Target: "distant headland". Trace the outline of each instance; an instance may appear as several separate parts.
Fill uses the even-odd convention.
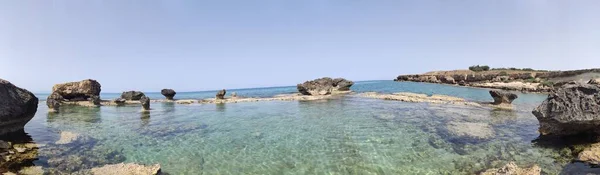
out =
[[[423,82],[431,83],[452,84],[463,86],[500,89],[528,92],[539,92],[544,93],[549,92],[566,83],[575,81],[581,83],[586,83],[590,81],[598,81],[600,78],[600,68],[560,71],[538,70],[527,68],[491,68],[486,65],[470,66],[468,70],[433,71],[422,74],[400,75],[393,81],[400,81]]]

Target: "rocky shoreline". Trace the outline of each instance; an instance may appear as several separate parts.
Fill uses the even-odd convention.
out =
[[[565,83],[573,81],[584,83],[592,79],[596,79],[600,77],[600,69],[583,69],[581,70],[557,71],[549,71],[497,70],[483,71],[477,72],[469,70],[440,71],[430,72],[422,74],[400,75],[395,78],[394,81],[401,81],[420,82],[444,84],[449,84],[463,86],[498,89],[516,91],[543,93],[548,93]]]

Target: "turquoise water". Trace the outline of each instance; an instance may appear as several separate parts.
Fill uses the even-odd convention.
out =
[[[567,163],[558,161],[560,150],[536,144],[538,122],[530,111],[544,99],[546,95],[534,94],[519,94],[514,111],[493,110],[480,108],[378,100],[349,95],[335,99],[314,101],[278,101],[224,104],[203,104],[181,105],[170,103],[152,103],[150,113],[142,113],[139,106],[104,106],[100,108],[66,107],[58,114],[48,114],[44,101],[40,103],[36,116],[26,126],[25,130],[36,143],[46,145],[38,150],[40,158],[33,164],[64,171],[82,169],[109,163],[132,162],[147,164],[160,163],[163,171],[172,174],[401,174],[471,174],[490,168],[498,167],[515,160],[519,165],[539,164],[547,174],[558,174]],[[435,84],[383,81],[357,82],[351,89],[356,92],[374,91],[383,93],[410,92],[458,96],[475,101],[492,101],[487,90]],[[489,124],[494,132],[493,136],[484,140],[474,140],[450,135],[447,126],[448,122],[468,122]],[[279,87],[239,90],[231,91],[243,96],[263,97],[294,92],[296,87]],[[70,131],[89,138],[67,145],[54,145],[61,131]],[[176,98],[202,98],[213,97],[215,92],[199,92],[195,93],[178,93]],[[57,167],[56,160],[61,158],[66,160],[75,159],[74,168]],[[158,93],[148,93],[151,98],[164,98]],[[119,95],[102,94],[103,100]]]

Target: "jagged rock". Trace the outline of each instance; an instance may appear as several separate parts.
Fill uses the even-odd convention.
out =
[[[342,78],[332,79],[328,77],[323,77],[325,78],[316,79],[311,81],[307,81],[301,84],[297,84],[297,88],[300,93],[304,95],[327,95],[333,93],[331,92],[340,91],[349,91],[351,86],[354,84],[353,82]]]
[[[140,100],[141,103],[144,110],[150,110],[150,98],[149,98],[146,96],[142,96]]]
[[[509,163],[503,167],[495,169],[490,169],[486,171],[481,173],[480,175],[540,175],[541,171],[541,169],[539,166],[535,165],[529,168],[521,168],[517,166],[515,162],[511,162]]]
[[[37,111],[38,99],[35,95],[28,91],[24,89],[18,87],[14,85],[8,81],[0,79],[0,135],[23,130],[26,123],[30,121],[34,116]]]
[[[446,127],[449,133],[450,134],[455,137],[460,138],[466,138],[479,140],[483,139],[487,139],[493,136],[494,135],[494,131],[489,124],[485,123],[462,122],[449,122]]]
[[[578,160],[592,164],[596,164],[596,165],[600,164],[600,143],[594,143],[596,144],[591,144],[590,147],[586,148],[578,154]]]
[[[584,133],[600,134],[600,88],[598,85],[586,84],[566,84],[561,87],[549,95],[548,98],[532,111],[540,123],[539,131],[541,135],[570,135]]]
[[[515,94],[508,92],[501,91],[495,90],[490,90],[489,92],[491,96],[492,96],[494,100],[493,104],[499,105],[500,104],[512,104],[512,101],[518,98],[519,97]]]
[[[89,79],[76,82],[70,82],[62,84],[57,84],[53,86],[52,93],[57,93],[60,97],[60,99],[54,98],[62,102],[62,99],[69,101],[85,101],[89,98],[95,96],[99,96],[101,91],[101,85],[96,80]]]
[[[588,81],[588,84],[600,85],[600,78],[598,79],[592,79]]]
[[[126,91],[121,94],[121,98],[128,100],[139,100],[144,96],[146,95],[143,92],[139,91]]]
[[[123,163],[119,163],[121,164],[106,165],[96,168],[92,168],[91,172],[95,175],[108,175],[106,174],[115,175],[156,175],[160,173],[161,169],[159,164],[157,164],[150,166],[139,165],[134,163],[129,163],[125,164]]]
[[[162,89],[161,92],[162,95],[166,97],[166,99],[170,100],[174,100],[173,99],[176,94],[176,92],[172,89]]]
[[[48,107],[48,112],[58,112],[60,108],[61,102],[60,104],[60,99],[61,97],[56,93],[54,93],[47,97],[46,103]]]
[[[216,99],[225,99],[226,91],[225,89],[221,89],[223,90],[218,91],[216,95]]]

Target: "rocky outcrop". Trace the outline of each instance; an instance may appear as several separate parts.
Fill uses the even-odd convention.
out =
[[[538,120],[540,124],[539,132],[543,135],[569,135],[583,133],[587,133],[600,134],[600,89],[599,85],[585,84],[565,84],[553,93],[549,94],[548,98],[537,107],[532,112]]]
[[[384,94],[373,92],[362,93],[357,95],[366,98],[371,98],[387,100],[392,100],[406,102],[424,103],[441,104],[462,105],[473,106],[477,106],[477,107],[481,106],[479,103],[471,102],[461,98],[443,95],[438,95],[436,94],[429,96],[426,94],[420,94],[414,93],[404,92],[389,94]]]
[[[55,93],[59,96],[54,96],[56,97],[60,96],[60,101],[86,101],[92,97],[97,97],[99,98],[101,90],[101,85],[96,80],[89,79],[76,82],[70,82],[62,84],[57,84],[53,86],[52,91],[53,95]]]
[[[521,168],[517,166],[515,162],[509,162],[508,164],[500,168],[494,169],[490,169],[486,171],[481,173],[480,175],[540,175],[541,173],[541,169],[538,165],[534,165],[528,168]]]
[[[150,98],[149,98],[146,96],[142,96],[140,100],[140,102],[142,105],[143,110],[148,111],[146,110],[150,110]]]
[[[161,92],[162,95],[166,97],[166,99],[170,100],[174,100],[173,99],[176,94],[176,92],[172,89],[162,89]]]
[[[139,100],[144,96],[146,95],[142,92],[140,91],[126,91],[121,94],[121,98],[125,99],[126,100]]]
[[[585,149],[578,154],[578,160],[581,161],[591,164],[599,165],[600,163],[600,143],[594,143],[596,144],[591,144],[590,147],[585,148]]]
[[[55,113],[59,112],[60,107],[61,103],[60,102],[62,101],[62,97],[56,93],[53,93],[47,97],[46,103],[48,107],[48,112]]]
[[[505,105],[509,105],[513,103],[511,102],[519,97],[515,94],[509,92],[505,92],[496,90],[490,90],[489,92],[491,96],[492,96],[494,100],[493,104],[497,105],[501,105],[501,104]]]
[[[340,91],[350,91],[350,87],[354,84],[354,82],[341,78],[332,79],[328,77],[323,77],[325,78],[316,79],[311,81],[307,81],[301,84],[297,84],[297,89],[301,94],[306,95],[326,95],[334,93]]]
[[[30,121],[34,116],[37,111],[38,99],[35,95],[28,91],[24,89],[18,87],[14,85],[8,81],[0,79],[0,135],[18,131],[22,131],[26,123]]]
[[[234,98],[238,97],[237,96],[237,94],[238,93],[235,92],[231,93],[231,97]]]
[[[133,163],[119,163],[121,164],[106,165],[96,168],[92,168],[91,173],[94,175],[156,175],[160,173],[161,171],[160,165],[158,164],[153,165],[149,166],[140,165]]]
[[[433,83],[456,84],[463,86],[469,86],[489,88],[535,92],[550,92],[553,88],[551,84],[567,80],[580,79],[583,77],[589,77],[588,74],[593,74],[597,77],[600,73],[600,69],[585,69],[581,70],[561,71],[526,71],[504,70],[494,70],[478,72],[467,70],[439,71],[422,74],[402,75],[396,77],[393,81],[401,81],[424,82]]]
[[[227,90],[223,89],[219,91],[218,91],[215,97],[217,98],[215,99],[225,99],[226,91]]]
[[[592,79],[588,81],[588,84],[600,85],[600,79]]]

